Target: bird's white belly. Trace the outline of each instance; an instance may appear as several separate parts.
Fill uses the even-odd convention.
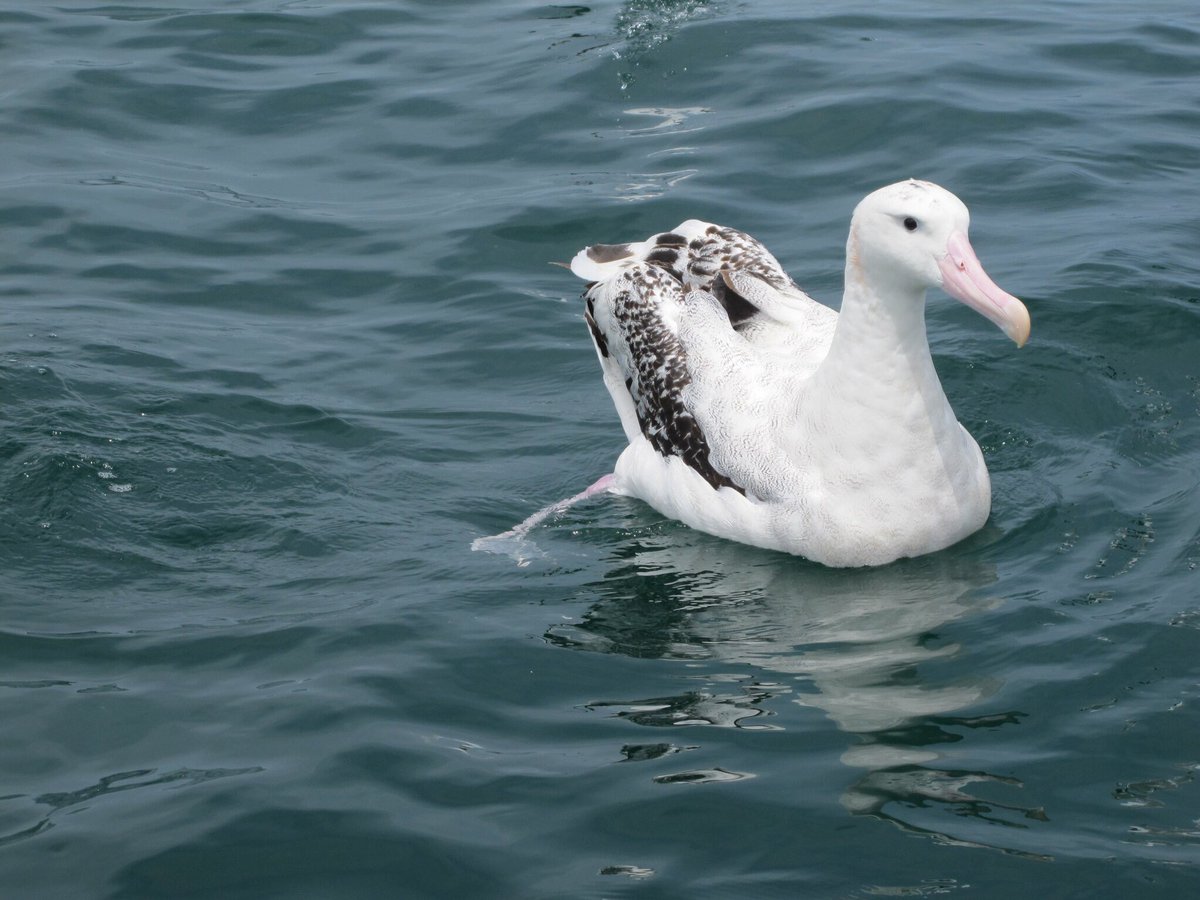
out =
[[[931,466],[882,464],[867,480],[848,473],[844,479],[835,464],[822,473],[822,485],[807,505],[808,519],[780,517],[777,525],[786,532],[785,542],[797,552],[831,566],[880,565],[897,559],[937,551],[964,538],[984,525],[990,510],[990,482],[981,455],[971,443],[978,465],[957,465],[953,471]]]
[[[765,500],[725,487],[716,490],[678,458],[663,458],[643,437],[636,440],[622,453],[614,470],[616,491],[643,499],[662,514],[708,533],[761,547],[799,555],[822,564],[839,567],[877,565],[942,549],[968,536],[984,525],[990,510],[990,482],[980,449],[964,430],[955,446],[917,455],[899,448],[877,454],[867,469],[857,465],[852,457],[839,458],[816,474],[800,472],[792,490],[779,499]]]

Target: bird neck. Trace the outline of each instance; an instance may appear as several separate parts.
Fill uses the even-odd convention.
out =
[[[900,425],[922,431],[931,429],[935,440],[957,428],[957,421],[941,387],[929,349],[925,321],[925,288],[908,284],[881,283],[867,276],[854,260],[847,265],[845,291],[837,325],[828,354],[813,379],[839,398],[847,411],[858,406],[860,414],[879,422],[881,429]]]
[[[844,296],[830,352],[831,357],[871,369],[870,360],[888,362],[889,369],[900,363],[915,375],[923,374],[927,368],[932,369],[925,324],[925,288],[901,284],[879,285],[875,279],[867,277],[859,266],[847,265]]]

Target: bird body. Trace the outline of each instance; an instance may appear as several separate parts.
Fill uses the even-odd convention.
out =
[[[571,261],[572,272],[587,280],[585,317],[628,443],[616,463],[609,491],[641,498],[663,514],[714,535],[799,555],[832,566],[876,565],[945,548],[982,527],[990,512],[990,483],[981,450],[957,420],[938,379],[927,343],[924,315],[926,289],[937,286],[986,315],[1021,345],[1029,334],[1028,314],[1018,300],[1000,290],[985,274],[966,238],[970,215],[955,195],[927,182],[907,181],[873,192],[855,210],[848,239],[845,290],[840,314],[803,293],[761,243],[741,232],[693,219],[640,243],[586,247]]]

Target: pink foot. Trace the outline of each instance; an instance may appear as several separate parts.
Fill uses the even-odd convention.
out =
[[[558,514],[583,501],[608,491],[614,483],[614,475],[610,473],[603,476],[583,491],[571,497],[556,502],[538,510],[512,529],[490,537],[477,538],[471,545],[472,550],[483,550],[489,552],[502,553],[512,556],[521,567],[529,564],[530,556],[543,554],[532,543],[524,540],[529,531],[548,518]]]

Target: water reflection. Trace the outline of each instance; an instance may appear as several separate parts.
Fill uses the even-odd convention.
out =
[[[840,755],[843,764],[858,772],[839,799],[848,812],[884,819],[910,832],[954,845],[986,845],[930,827],[930,808],[948,810],[972,825],[1025,828],[1046,816],[1039,807],[980,799],[973,791],[986,784],[988,794],[1021,794],[1022,784],[1008,776],[939,767],[943,746],[961,741],[971,732],[1018,724],[1022,714],[1012,711],[983,715],[951,715],[978,706],[1001,687],[1002,681],[967,665],[968,649],[945,636],[948,624],[989,609],[1001,601],[988,591],[997,579],[991,566],[950,553],[863,571],[834,570],[708,538],[683,529],[669,529],[662,534],[623,542],[604,578],[585,587],[592,603],[579,623],[551,628],[546,638],[562,646],[639,657],[721,662],[726,675],[706,675],[701,686],[674,696],[610,699],[589,704],[645,726],[711,725],[755,729],[771,728],[782,697],[822,712],[854,739]],[[672,744],[657,744],[663,754],[680,749]]]

